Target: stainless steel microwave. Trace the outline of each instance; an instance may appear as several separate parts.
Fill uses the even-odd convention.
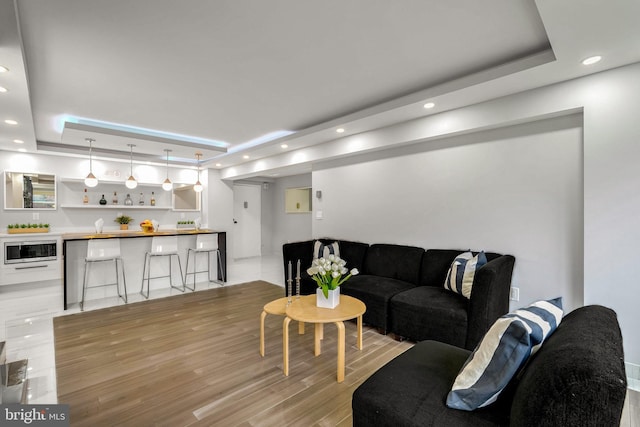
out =
[[[48,240],[46,241],[27,241],[5,242],[4,245],[4,264],[14,264],[57,260],[57,242],[54,240]]]

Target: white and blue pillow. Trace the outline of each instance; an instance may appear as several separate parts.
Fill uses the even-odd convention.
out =
[[[464,364],[447,396],[446,405],[451,408],[470,411],[483,407],[494,402],[510,381],[531,355],[538,350],[546,338],[552,334],[562,319],[562,298],[546,301],[539,301],[529,306],[503,316],[496,321]]]
[[[324,258],[328,258],[328,256],[332,254],[339,257],[340,255],[338,242],[334,242],[329,244],[326,244],[318,240],[317,239],[314,243],[313,255],[313,259]]]
[[[482,251],[475,256],[473,256],[472,252],[468,251],[458,255],[452,263],[447,275],[444,286],[445,288],[470,299],[473,282],[476,271],[487,263],[486,254]]]

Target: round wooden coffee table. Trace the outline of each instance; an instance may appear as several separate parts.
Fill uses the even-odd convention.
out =
[[[345,327],[343,321],[357,318],[357,348],[362,351],[362,316],[366,310],[365,303],[355,298],[344,295],[340,295],[340,304],[332,309],[316,307],[316,295],[308,295],[293,300],[293,302],[285,308],[286,315],[283,325],[283,373],[288,376],[289,370],[289,356],[288,352],[289,340],[288,326],[292,319],[302,322],[315,324],[315,357],[321,353],[321,340],[323,336],[323,324],[328,323],[335,323],[338,331],[337,366],[337,382],[344,382],[345,360]]]

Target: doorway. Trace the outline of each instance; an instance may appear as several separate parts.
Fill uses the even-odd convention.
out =
[[[234,184],[234,255],[235,259],[261,256],[261,186],[248,184]]]

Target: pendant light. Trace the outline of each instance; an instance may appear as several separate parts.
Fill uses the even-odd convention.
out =
[[[85,185],[88,187],[93,187],[97,186],[98,182],[98,180],[92,172],[92,144],[95,140],[96,139],[89,138],[85,138],[86,141],[89,142],[90,149],[89,151],[90,167],[90,171],[86,178],[84,180]]]
[[[162,185],[163,190],[167,191],[171,191],[172,189],[172,183],[169,178],[169,168],[168,170],[169,164],[169,153],[173,150],[169,149],[163,149],[166,153],[166,178]]]
[[[138,184],[134,177],[133,178],[132,169],[132,151],[135,146],[134,144],[127,144],[130,148],[130,175],[128,179],[126,180],[125,184],[127,188],[132,189],[136,188]]]
[[[196,183],[195,183],[193,188],[195,192],[199,193],[203,191],[203,187],[200,181],[200,159],[202,155],[202,154],[198,152],[195,154],[197,158],[197,168],[198,178]]]

